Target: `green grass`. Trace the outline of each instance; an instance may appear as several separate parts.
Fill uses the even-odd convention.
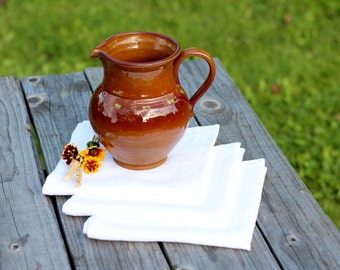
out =
[[[340,228],[340,89],[339,69],[340,65],[340,36],[338,30],[340,23],[340,0],[302,0],[298,1],[280,0],[254,1],[220,0],[210,1],[184,0],[160,1],[156,0],[104,1],[74,0],[42,1],[34,0],[28,1],[8,0],[6,6],[0,6],[0,76],[11,75],[21,77],[30,75],[62,73],[80,71],[85,67],[101,65],[98,61],[89,57],[92,48],[109,36],[117,32],[142,30],[162,32],[175,37],[184,48],[192,46],[201,47],[220,59],[277,143],[326,212]]]

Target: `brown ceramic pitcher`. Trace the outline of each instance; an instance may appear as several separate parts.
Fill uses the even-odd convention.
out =
[[[99,58],[103,64],[104,74],[103,82],[97,88],[90,101],[89,110],[89,119],[94,130],[98,135],[101,142],[110,153],[118,164],[126,168],[138,170],[154,168],[165,162],[169,153],[182,137],[193,114],[193,107],[200,98],[209,88],[215,78],[215,65],[211,56],[206,52],[197,48],[189,48],[181,51],[179,43],[171,37],[162,34],[150,32],[129,32],[112,36],[96,47],[90,56]],[[180,85],[178,74],[180,64],[189,56],[198,56],[202,58],[209,64],[210,72],[200,88],[189,99]]]

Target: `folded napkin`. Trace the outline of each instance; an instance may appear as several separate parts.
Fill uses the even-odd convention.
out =
[[[245,149],[241,149],[239,143],[217,146],[211,148],[207,153],[207,158],[205,166],[209,172],[208,176],[202,175],[193,180],[200,180],[192,184],[194,191],[196,186],[203,182],[201,179],[208,179],[208,185],[204,184],[204,192],[202,197],[200,194],[193,194],[202,201],[198,204],[193,206],[154,202],[143,203],[132,200],[128,202],[119,200],[115,197],[110,196],[102,186],[102,193],[93,196],[89,195],[77,194],[73,196],[63,205],[63,212],[68,215],[83,216],[100,215],[139,219],[154,220],[155,218],[166,222],[179,222],[187,224],[196,224],[219,227],[223,226],[227,212],[232,205],[234,200],[234,186],[238,184],[237,182],[243,155]],[[190,158],[181,163],[190,163]],[[188,166],[184,166],[184,170],[188,170]],[[180,177],[182,171],[177,171]],[[96,193],[100,190],[96,189]]]
[[[262,189],[263,181],[266,171],[263,159],[242,162],[238,179],[232,189],[227,194],[235,194],[230,198],[226,198],[224,206],[217,206],[218,210],[208,207],[203,207],[201,216],[198,211],[194,222],[190,222],[190,217],[184,218],[180,215],[181,220],[165,218],[167,209],[161,217],[153,216],[149,218],[137,216],[120,216],[100,214],[91,216],[84,224],[83,232],[90,238],[105,240],[140,241],[146,242],[150,241],[177,242],[216,246],[250,250],[252,236],[257,216]],[[211,210],[213,214],[207,211]]]
[[[83,175],[82,185],[81,188],[77,188],[73,181],[64,181],[69,169],[64,160],[60,160],[55,169],[47,178],[42,191],[46,195],[68,195],[79,194],[96,196],[101,197],[114,197],[120,200],[130,201],[134,200],[139,202],[144,201],[176,203],[182,205],[199,203],[201,196],[196,196],[201,193],[202,197],[209,182],[209,177],[202,177],[208,170],[204,170],[207,159],[206,152],[215,144],[219,129],[219,125],[213,125],[211,126],[188,128],[182,139],[170,153],[166,162],[157,168],[143,171],[136,171],[123,168],[116,164],[113,160],[112,156],[108,153],[99,171],[95,174]],[[88,120],[78,124],[72,135],[70,142],[77,144],[80,149],[86,148],[86,142],[92,139],[94,132]],[[199,181],[203,182],[198,184]]]
[[[116,165],[108,153],[98,173],[89,175],[84,175],[81,188],[76,188],[74,181],[64,181],[68,169],[64,160],[60,161],[55,169],[47,178],[43,188],[43,193],[47,195],[74,195],[63,205],[63,212],[68,215],[81,216],[91,216],[84,225],[84,232],[90,238],[107,240],[146,241],[157,241],[180,242],[236,248],[249,250],[259,206],[266,169],[264,159],[242,161],[244,149],[240,147],[241,143],[214,146],[219,130],[219,125],[188,128],[182,139],[169,155],[167,162],[159,167],[150,170],[138,171],[129,170]],[[72,135],[70,142],[77,144],[80,149],[84,149],[87,141],[91,139],[94,133],[88,121],[78,124]]]

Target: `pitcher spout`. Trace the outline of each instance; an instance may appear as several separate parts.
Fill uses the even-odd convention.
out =
[[[114,48],[113,48],[114,46],[111,41],[112,37],[110,37],[101,43],[96,46],[92,51],[90,55],[93,58],[98,58],[101,60],[105,59],[110,60],[112,60],[112,55]]]
[[[106,59],[110,60],[111,57],[108,52],[104,51],[106,50],[98,49],[96,46],[95,50],[94,48],[90,55],[93,58],[99,58],[101,60]]]
[[[95,49],[91,52],[90,56],[93,58],[99,58],[102,53],[100,50]]]

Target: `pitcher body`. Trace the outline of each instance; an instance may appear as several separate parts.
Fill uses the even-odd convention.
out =
[[[215,67],[212,58],[204,51],[194,48],[181,51],[179,43],[175,40],[163,34],[144,32],[132,32],[115,35],[98,45],[92,52],[92,57],[97,57],[102,61],[104,72],[103,82],[97,88],[91,98],[89,108],[89,120],[100,141],[111,154],[117,163],[126,168],[140,170],[154,168],[165,162],[169,153],[183,136],[193,112],[194,103],[205,93],[212,82],[215,72]],[[180,85],[178,74],[179,66],[183,60],[194,53],[202,57],[209,63],[210,73],[200,89],[190,99]]]

